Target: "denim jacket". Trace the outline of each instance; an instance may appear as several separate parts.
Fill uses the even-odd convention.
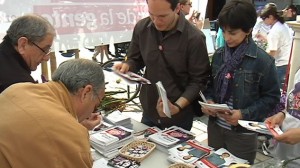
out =
[[[273,58],[255,44],[253,40],[250,40],[249,43],[250,43],[242,62],[239,66],[234,72],[233,85],[232,91],[233,105],[233,109],[240,109],[242,114],[242,120],[262,121],[266,118],[268,113],[272,111],[277,103],[279,103],[280,97],[280,92],[279,85],[274,58]],[[212,59],[212,77],[206,93],[208,94],[207,97],[218,103],[214,95],[217,95],[216,90],[217,87],[216,82],[217,82],[216,75],[219,69],[224,62],[223,56],[224,57],[225,50],[224,46],[215,52]]]

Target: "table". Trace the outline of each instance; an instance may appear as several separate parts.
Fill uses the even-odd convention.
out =
[[[168,168],[171,163],[167,161],[168,154],[158,150],[159,149],[155,149],[149,156],[142,161],[140,167],[138,168]],[[149,127],[147,125],[143,124],[132,119],[131,118],[131,122],[133,126],[132,129],[136,132],[144,130]],[[100,166],[98,167],[92,167],[95,168],[100,168]],[[101,158],[100,154],[99,155]],[[103,168],[102,166],[101,168]]]

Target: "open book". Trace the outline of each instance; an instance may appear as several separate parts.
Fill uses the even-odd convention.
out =
[[[147,84],[151,84],[151,82],[147,79],[135,73],[129,71],[126,73],[122,73],[119,71],[114,69],[113,71],[118,75],[125,79],[126,80],[130,83],[136,83]]]
[[[278,125],[277,124],[274,128],[270,128],[267,123],[262,122],[250,121],[242,120],[238,120],[238,123],[243,127],[249,130],[257,132],[264,134],[273,135],[273,136],[275,135],[279,135],[283,133],[281,129],[280,129]]]
[[[156,84],[157,89],[160,97],[161,97],[163,104],[163,111],[167,117],[171,118],[171,113],[169,108],[168,103],[167,93],[164,87],[163,86],[161,81],[158,81]]]

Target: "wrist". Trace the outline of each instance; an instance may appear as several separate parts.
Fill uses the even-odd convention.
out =
[[[280,115],[283,115],[284,119],[286,116],[286,112],[282,111],[278,112],[282,114]]]
[[[172,104],[177,107],[179,110],[178,112],[182,111],[183,109],[180,105],[175,102]]]

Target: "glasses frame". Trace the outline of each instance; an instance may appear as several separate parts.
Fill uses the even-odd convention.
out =
[[[96,94],[96,96],[99,101],[99,106],[95,106],[94,111],[95,112],[100,112],[100,107],[99,107],[101,104],[101,100],[98,94]]]
[[[51,49],[50,47],[48,52],[47,52],[35,43],[34,42],[29,40],[30,44],[31,43],[43,52],[45,55],[49,55],[51,53]]]
[[[188,6],[192,7],[192,2],[184,4],[186,5],[190,5]]]

